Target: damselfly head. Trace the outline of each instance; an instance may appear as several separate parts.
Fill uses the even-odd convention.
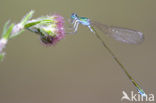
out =
[[[72,13],[71,18],[72,20],[78,17],[76,13]]]

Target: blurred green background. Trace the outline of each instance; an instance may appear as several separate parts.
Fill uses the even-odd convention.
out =
[[[33,33],[26,31],[20,36],[14,39],[10,40],[5,50],[7,54],[4,61],[0,63],[0,103],[109,103],[121,103],[122,92],[123,90],[130,94],[130,91],[137,91],[120,68],[114,61],[107,51],[89,30],[87,27],[79,26],[79,32],[75,35],[67,35],[66,38],[53,47],[45,47],[41,44],[38,36]],[[120,60],[126,67],[131,75],[137,80],[138,80],[146,92],[156,94],[156,54],[156,11],[156,0],[39,0],[1,0],[0,7],[0,30],[2,33],[2,28],[5,22],[9,19],[16,23],[28,12],[32,9],[36,11],[33,18],[45,15],[56,13],[63,15],[67,20],[73,12],[77,13],[78,15],[88,17],[106,24],[135,29],[144,32],[145,36],[145,41],[139,45],[129,45],[120,43],[104,35],[100,32],[101,35]]]

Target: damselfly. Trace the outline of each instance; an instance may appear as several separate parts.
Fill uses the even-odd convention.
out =
[[[132,77],[128,72],[124,66],[119,60],[109,47],[108,47],[104,41],[97,32],[95,28],[99,29],[100,30],[105,34],[107,34],[116,40],[126,43],[131,44],[136,44],[141,43],[144,39],[143,33],[135,30],[124,28],[112,26],[108,26],[104,24],[100,23],[96,21],[93,21],[86,17],[80,17],[75,13],[74,12],[71,16],[72,23],[74,28],[74,32],[77,32],[79,24],[81,24],[88,27],[89,28],[91,32],[93,32],[96,36],[101,42],[103,45],[111,55],[113,58],[121,68],[128,77],[133,84],[136,88],[139,93],[143,96],[145,96],[146,95],[142,88],[141,87]]]

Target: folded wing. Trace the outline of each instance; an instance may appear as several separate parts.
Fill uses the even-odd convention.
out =
[[[116,40],[126,43],[131,44],[137,44],[143,42],[144,38],[144,37],[143,33],[135,30],[125,28],[113,26],[108,26],[104,24],[100,23],[96,21],[92,21],[91,23],[93,27],[94,26],[96,28],[97,28],[105,34],[109,35],[110,36]]]

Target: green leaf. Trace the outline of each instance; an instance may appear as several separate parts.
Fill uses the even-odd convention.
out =
[[[7,33],[3,34],[3,38],[7,39],[8,40],[14,26],[14,24],[11,24],[6,31],[6,32]]]
[[[5,54],[6,53],[0,53],[0,61],[3,61]]]
[[[9,39],[11,39],[19,35],[23,32],[25,31],[23,30],[21,30],[15,34],[11,35],[10,35]]]
[[[17,25],[21,25],[21,28],[23,26],[24,27],[24,25],[29,21],[27,20],[31,19],[32,15],[33,17],[34,11],[32,9],[30,12],[26,14],[19,24],[14,25],[16,26]],[[23,32],[24,32],[24,28],[22,28],[20,29],[16,32],[11,35],[10,34],[10,39],[11,39],[19,35]],[[16,28],[15,26],[15,29],[18,29],[18,27]]]
[[[25,26],[25,28],[29,28],[33,26],[38,24],[42,25],[43,24],[52,23],[53,21],[54,20],[46,19],[44,20],[40,20],[32,22],[25,24],[24,28]]]
[[[24,25],[28,22],[27,21],[31,19],[34,13],[34,11],[32,9],[27,15],[26,13],[26,17],[25,15],[21,22],[22,25]]]
[[[39,24],[41,21],[37,21],[29,23],[28,23],[23,27],[28,28],[35,25]]]
[[[4,33],[5,35],[8,28],[8,25],[10,21],[9,19],[4,25],[2,35],[3,37]]]

